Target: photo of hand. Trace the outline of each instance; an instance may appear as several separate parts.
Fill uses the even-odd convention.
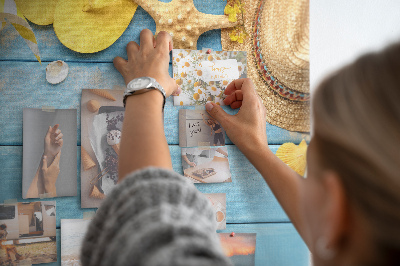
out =
[[[54,161],[55,156],[60,152],[63,145],[63,135],[60,129],[59,128],[59,124],[57,124],[52,127],[50,125],[44,139],[44,156],[46,156],[49,158],[46,162],[51,163],[53,159]]]
[[[61,149],[63,145],[63,134],[59,128],[59,124],[55,124],[52,128],[50,125],[44,139],[44,150],[41,161],[35,176],[29,188],[26,198],[37,198],[42,196],[49,197],[57,197],[56,183],[58,176],[60,172],[60,166],[59,166],[61,154]]]

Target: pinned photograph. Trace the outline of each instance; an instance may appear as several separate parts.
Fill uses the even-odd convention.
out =
[[[211,183],[232,182],[231,175],[228,158],[228,151],[226,147],[214,147],[208,148],[196,147],[194,148],[182,148],[181,152],[182,158],[182,164],[184,176],[188,177],[192,182],[197,183]]]
[[[61,265],[66,266],[81,266],[80,256],[80,252],[82,243],[89,225],[92,219],[61,219]]]
[[[214,146],[225,146],[225,132],[221,125],[204,110],[196,110],[181,109],[179,112],[179,146],[184,147]]]
[[[0,258],[0,265],[23,265],[38,264],[56,262],[57,258],[56,227],[56,205],[55,201],[44,201],[40,202],[20,203],[0,205],[0,245],[1,249]]]
[[[77,161],[77,109],[35,109],[25,108],[23,112],[23,171],[22,194],[23,199],[32,198],[41,198],[71,196],[77,196],[77,177],[76,173]]]
[[[256,238],[256,233],[218,233],[221,242],[222,248],[226,256],[230,258],[231,262],[236,266],[240,266],[244,265],[248,266],[255,265],[255,260]]]
[[[204,194],[209,200],[211,203],[215,211],[216,216],[215,214],[217,225],[217,230],[227,229],[226,228],[226,194],[224,193],[213,193],[209,194]]]
[[[94,208],[99,207],[102,201],[110,191],[114,188],[118,181],[118,160],[124,111],[122,100],[123,94],[123,90],[83,89],[81,103],[81,208]]]
[[[223,101],[225,97],[224,91],[229,83],[236,79],[247,77],[247,52],[243,51],[213,51],[174,49],[172,55],[173,76],[177,84],[181,86],[182,91],[178,96],[174,96],[174,105],[205,105],[208,100],[219,104],[224,105]]]

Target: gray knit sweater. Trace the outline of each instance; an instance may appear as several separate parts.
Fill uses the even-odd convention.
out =
[[[159,266],[163,265],[174,266],[219,266],[232,265],[229,260],[223,253],[216,232],[215,214],[209,201],[184,177],[172,171],[155,168],[148,168],[134,172],[125,178],[106,198],[93,219],[82,244],[81,259],[83,265],[97,266],[108,265],[123,266],[127,265],[150,266]]]

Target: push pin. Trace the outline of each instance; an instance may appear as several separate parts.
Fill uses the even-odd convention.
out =
[[[235,235],[235,233],[233,232],[231,232],[230,237],[234,237]]]
[[[208,49],[206,52],[206,54],[211,54],[211,49]]]

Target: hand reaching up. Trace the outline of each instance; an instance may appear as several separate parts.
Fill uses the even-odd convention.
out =
[[[57,153],[52,163],[50,165],[46,156],[43,156],[42,163],[41,174],[43,179],[44,191],[47,195],[51,197],[55,197],[57,196],[56,189],[56,183],[60,170],[60,165],[59,167],[60,160],[61,152]]]
[[[224,101],[225,105],[230,105],[232,109],[240,108],[239,112],[235,115],[228,115],[219,105],[210,102],[206,104],[206,109],[208,113],[220,123],[233,143],[246,155],[246,153],[265,147],[267,148],[266,121],[266,110],[255,90],[251,79],[236,79],[228,85],[225,91],[226,97]]]
[[[63,145],[63,138],[62,140],[63,135],[60,129],[59,128],[59,124],[57,124],[52,127],[50,125],[44,139],[44,155],[48,158],[47,160],[48,166],[51,164],[57,154],[60,152]]]

